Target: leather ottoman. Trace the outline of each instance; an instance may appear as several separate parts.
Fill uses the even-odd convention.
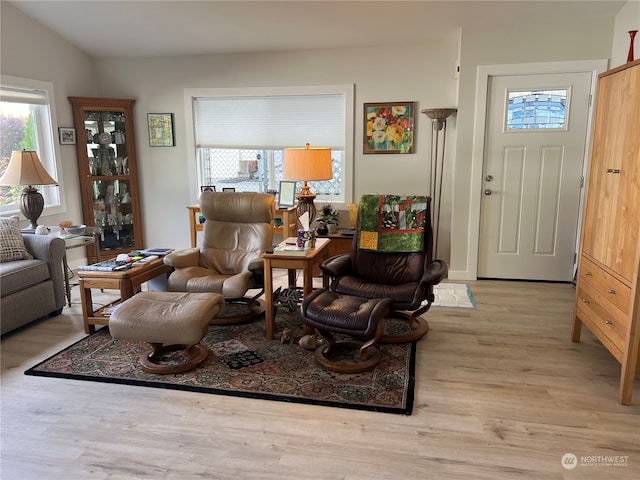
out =
[[[148,342],[152,348],[141,356],[140,363],[145,371],[162,374],[180,373],[194,368],[204,363],[211,351],[199,342],[207,334],[209,322],[224,309],[224,297],[217,293],[141,292],[126,300],[113,312],[109,321],[109,329],[113,338]],[[159,358],[168,351],[179,351],[179,360],[168,363],[160,363]]]

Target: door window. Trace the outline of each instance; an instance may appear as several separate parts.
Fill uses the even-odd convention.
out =
[[[563,88],[558,90],[508,91],[508,102],[506,114],[506,127],[505,131],[516,130],[520,131],[525,130],[555,129],[566,130],[567,102],[568,90]]]

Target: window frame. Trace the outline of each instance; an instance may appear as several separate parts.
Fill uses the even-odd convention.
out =
[[[66,212],[66,200],[62,193],[62,189],[64,184],[62,170],[60,149],[56,139],[55,133],[57,125],[54,121],[57,117],[55,107],[53,83],[49,82],[5,75],[0,75],[0,85],[4,87],[10,87],[27,90],[38,90],[44,92],[47,113],[43,115],[36,114],[35,119],[38,136],[37,140],[38,146],[37,153],[49,174],[58,181],[58,187],[53,187],[48,191],[41,191],[45,200],[43,212],[40,218],[47,216]],[[20,212],[18,203],[0,206],[0,212],[1,216],[18,215],[21,220],[26,220]]]
[[[189,181],[192,193],[196,197],[191,199],[196,201],[199,194],[199,178],[201,174],[197,159],[196,137],[195,132],[194,102],[196,98],[210,96],[270,96],[338,94],[345,94],[345,118],[344,159],[342,175],[343,179],[343,191],[340,198],[330,197],[325,198],[318,196],[316,201],[330,200],[337,208],[346,208],[347,203],[352,203],[353,194],[354,132],[354,84],[344,84],[342,85],[296,86],[266,87],[216,87],[188,88],[184,90],[184,100],[186,116],[186,132],[187,160],[189,167]]]

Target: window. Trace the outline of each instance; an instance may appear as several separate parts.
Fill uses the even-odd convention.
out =
[[[2,82],[0,86],[0,130],[1,134],[0,149],[0,176],[6,170],[13,150],[34,150],[51,176],[60,182],[56,163],[57,153],[57,146],[54,141],[53,129],[51,120],[53,107],[50,100],[53,95],[53,88],[50,83],[29,80],[6,76],[2,76]],[[0,191],[0,213],[18,213],[18,200],[23,188],[19,186],[1,186]],[[39,188],[45,200],[45,209],[60,206],[59,186],[43,186]],[[49,213],[57,213],[61,209],[57,209]]]
[[[566,130],[566,123],[567,89],[561,90],[527,91],[508,91],[508,97],[507,120],[506,122],[507,130],[540,129],[554,129]]]
[[[309,182],[310,188],[317,196],[317,201],[348,202],[351,197],[353,106],[353,86],[341,86],[228,89],[190,89],[185,92],[188,114],[193,120],[193,145],[198,184],[193,187],[199,191],[202,185],[215,185],[218,192],[223,188],[234,188],[238,191],[266,192],[277,189],[283,177],[283,150],[287,147],[303,147],[307,142],[314,146],[332,148],[333,180],[318,182]]]

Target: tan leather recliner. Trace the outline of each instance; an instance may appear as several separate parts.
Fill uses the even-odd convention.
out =
[[[203,241],[201,247],[177,251],[164,257],[164,263],[174,268],[168,279],[168,290],[197,293],[202,292],[222,293],[227,303],[244,303],[250,308],[234,315],[215,318],[212,323],[233,323],[254,318],[264,312],[264,306],[257,301],[262,291],[250,299],[244,297],[249,289],[262,288],[263,270],[263,262],[261,255],[273,245],[273,234],[272,223],[275,211],[274,196],[270,194],[247,192],[216,192],[206,191],[201,193],[200,202],[201,214],[205,219],[203,226]]]

